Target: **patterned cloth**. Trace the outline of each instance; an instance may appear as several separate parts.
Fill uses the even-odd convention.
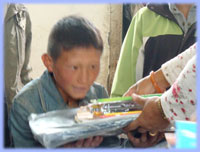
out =
[[[175,120],[190,120],[191,115],[196,111],[196,44],[192,46],[184,52],[175,58],[169,61],[165,64],[162,66],[162,70],[166,78],[170,84],[172,84],[171,88],[162,95],[161,99],[161,103],[165,114],[169,120],[169,121],[173,122]]]

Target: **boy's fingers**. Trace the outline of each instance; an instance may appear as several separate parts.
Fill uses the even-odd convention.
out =
[[[82,140],[78,140],[75,144],[75,147],[79,148],[83,146],[84,140],[85,139],[80,139]]]
[[[89,137],[91,138],[86,139],[84,143],[84,147],[89,147],[93,140],[93,137]]]
[[[94,142],[92,146],[92,147],[96,147],[100,145],[100,144],[103,140],[103,137],[99,136],[97,136],[96,138],[95,136]]]

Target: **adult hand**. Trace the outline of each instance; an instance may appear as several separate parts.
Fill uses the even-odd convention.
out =
[[[141,135],[142,136],[138,138],[138,137],[133,136],[132,132],[130,131],[131,132],[127,132],[127,135],[131,143],[134,147],[141,147],[145,148],[146,147],[150,147],[156,144],[161,141],[164,137],[164,133],[160,132],[156,133],[158,134],[152,135],[148,132],[140,132],[140,129],[138,129],[138,131]]]
[[[77,141],[65,144],[63,147],[68,148],[81,148],[86,147],[84,148],[94,147],[98,147],[101,143],[103,141],[103,137],[99,136],[95,136],[97,137],[91,137],[86,139],[82,139]]]
[[[137,119],[132,122],[126,127],[124,129],[125,133],[126,132],[129,139],[133,146],[134,145],[136,147],[149,147],[154,145],[158,143],[164,136],[162,132],[158,132],[166,128],[169,124],[169,121],[163,118],[161,114],[160,110],[157,103],[160,99],[159,97],[155,97],[145,98],[139,96],[135,94],[132,94],[133,100],[134,101],[141,105],[143,107],[143,111],[142,112]],[[134,130],[137,130],[141,135],[139,138],[132,135],[132,131]]]
[[[161,131],[169,126],[169,122],[167,119],[163,119],[163,118],[160,107],[159,107],[157,102],[161,99],[158,97],[154,97],[144,98],[139,96],[135,94],[132,94],[133,101],[134,101],[142,106],[143,108],[142,112],[137,119],[132,122],[126,127],[123,129],[128,132],[129,131],[134,130],[138,128],[142,128],[145,131],[149,131],[154,133],[155,132]]]
[[[151,94],[156,93],[156,91],[153,85],[152,84],[150,79],[149,76],[146,77],[140,80],[129,88],[125,94],[122,96],[130,96],[134,93],[141,95],[146,94]]]
[[[154,86],[153,86],[150,76],[151,75],[147,76],[137,82],[136,84],[132,85],[124,95],[125,96],[130,96],[134,93],[141,95],[146,94],[153,94],[158,92],[156,91]],[[167,80],[166,80],[164,75],[161,69],[157,70],[154,74],[154,76],[153,76],[157,84],[163,93],[170,85]]]

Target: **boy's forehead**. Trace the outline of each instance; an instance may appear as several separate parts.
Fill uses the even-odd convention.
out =
[[[99,52],[102,53],[102,51],[95,48],[96,47],[90,46],[76,46],[78,47],[74,47],[69,49],[62,48],[61,50],[61,54],[65,52],[74,53],[81,53],[79,52],[84,53],[84,52],[87,53],[91,51],[93,51],[99,53]]]
[[[62,49],[58,58],[58,59],[61,58],[65,58],[65,60],[73,59],[76,58],[83,57],[83,59],[86,58],[89,60],[93,58],[90,57],[97,57],[101,56],[102,52],[99,50],[93,47],[75,47],[72,49],[67,49],[69,50],[63,49]]]
[[[93,46],[91,45],[87,45],[85,46],[75,46],[67,48],[66,47],[62,47],[61,50],[62,51],[69,51],[82,50],[88,50],[93,49],[91,50],[101,51],[97,49]]]

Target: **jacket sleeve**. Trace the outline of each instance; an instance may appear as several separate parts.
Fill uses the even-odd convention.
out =
[[[5,96],[8,107],[9,110],[11,105],[13,97],[15,96],[18,91],[18,83],[17,78],[16,78],[19,72],[18,71],[18,54],[17,47],[18,49],[17,40],[17,36],[16,32],[17,28],[16,25],[15,15],[7,19],[7,16],[10,14],[8,13],[7,13],[5,18],[4,25],[4,76],[5,84],[4,82],[5,88]],[[8,11],[10,9],[9,7]]]
[[[137,59],[139,51],[139,48],[142,44],[142,24],[141,11],[140,9],[133,18],[126,35],[122,45],[120,54],[117,66],[114,77],[111,91],[111,95],[112,97],[117,96],[121,96],[128,90],[130,86],[136,82],[136,67]]]
[[[31,70],[31,66],[30,68],[29,64],[31,49],[32,35],[31,26],[31,22],[30,17],[28,12],[26,10],[26,26],[25,33],[26,37],[25,46],[25,57],[24,64],[22,68],[21,74],[21,78],[22,82],[24,85],[30,81],[31,81],[31,78],[29,77],[29,73]]]
[[[196,43],[190,47],[186,50],[174,58],[170,60],[161,66],[161,69],[167,81],[172,85],[175,81],[176,79],[184,68],[187,63],[196,53]]]
[[[41,145],[34,139],[33,135],[29,126],[28,117],[30,114],[30,113],[25,106],[31,106],[26,104],[28,103],[23,103],[20,101],[19,103],[19,99],[14,99],[14,101],[10,112],[9,121],[9,127],[13,141],[14,147],[28,148],[33,147],[41,147]]]

